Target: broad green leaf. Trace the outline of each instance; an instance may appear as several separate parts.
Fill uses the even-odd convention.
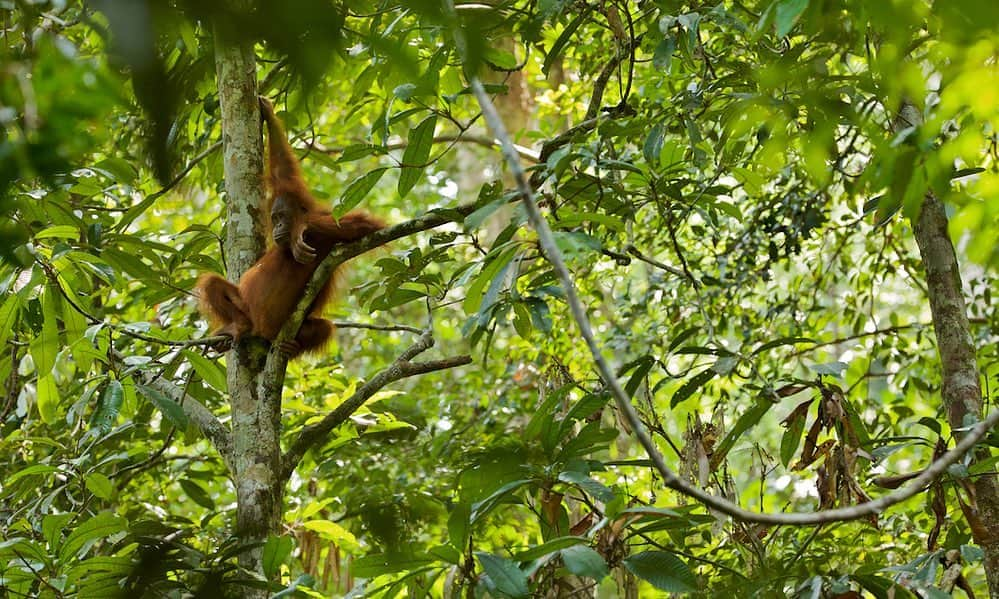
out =
[[[60,398],[58,387],[52,374],[45,374],[38,378],[36,384],[36,390],[37,404],[40,418],[47,424],[53,424],[57,419],[57,415]]]
[[[96,496],[102,499],[110,499],[113,493],[113,487],[109,478],[102,474],[94,472],[86,475],[85,480],[86,487]]]
[[[43,376],[50,374],[55,364],[59,349],[58,318],[61,313],[61,304],[57,289],[50,285],[45,288],[41,300],[43,320],[40,335],[31,343],[30,350],[38,375]]]
[[[739,417],[734,426],[728,433],[717,447],[712,457],[712,465],[720,464],[725,457],[735,444],[748,429],[757,424],[766,412],[770,410],[775,404],[767,400],[759,400],[753,407],[746,411]]]
[[[5,346],[15,329],[15,324],[19,316],[20,310],[20,296],[15,293],[10,293],[0,306],[0,346]]]
[[[755,356],[765,351],[776,347],[801,343],[816,343],[813,339],[805,337],[783,337],[763,343],[753,351],[751,355]]]
[[[575,485],[588,494],[605,503],[611,501],[614,497],[614,492],[609,488],[585,474],[580,472],[570,470],[561,472],[558,476],[558,480]]]
[[[609,569],[607,564],[603,557],[590,547],[583,545],[578,545],[562,550],[561,555],[566,568],[574,575],[588,577],[599,581],[609,574]]]
[[[112,429],[118,417],[124,396],[124,391],[121,382],[117,380],[110,380],[102,393],[98,408],[95,412],[92,418],[92,425],[100,428],[105,435]]]
[[[201,354],[185,349],[184,354],[191,363],[192,367],[206,383],[221,393],[227,393],[226,373],[217,362],[210,360]]]
[[[523,479],[513,481],[502,486],[486,498],[473,504],[470,519],[473,524],[477,522],[480,518],[487,514],[501,502],[509,498],[513,498],[514,492],[522,487],[533,482],[533,479]]]
[[[512,70],[517,68],[518,64],[517,60],[514,54],[508,51],[491,47],[486,47],[483,57],[488,63],[501,70]]]
[[[43,534],[51,552],[56,552],[61,544],[62,540],[62,536],[68,522],[78,515],[74,512],[68,512],[57,514],[47,514],[42,520],[42,528]]]
[[[263,547],[262,565],[265,576],[269,579],[274,579],[280,571],[281,567],[285,562],[294,548],[294,540],[289,536],[284,535],[280,536],[269,536]]]
[[[708,368],[703,370],[686,381],[673,395],[670,402],[670,407],[673,408],[687,399],[696,391],[717,375],[717,372],[712,368]]]
[[[471,316],[477,313],[482,305],[486,287],[491,284],[499,272],[503,270],[516,254],[517,248],[514,244],[500,251],[490,260],[486,257],[488,261],[479,274],[467,288],[465,300],[463,302],[463,308],[466,314]]]
[[[467,543],[470,528],[471,510],[471,504],[464,502],[453,505],[447,523],[449,539],[452,545],[460,551],[464,551]]]
[[[659,162],[664,140],[665,128],[663,124],[658,123],[651,128],[643,146],[643,154],[648,164],[655,168],[659,166]]]
[[[782,436],[780,446],[780,458],[783,465],[787,467],[797,450],[800,443],[806,422],[807,413],[795,414],[791,421],[786,424],[787,428]]]
[[[400,198],[404,198],[418,181],[426,169],[433,143],[437,117],[433,115],[425,119],[408,133],[408,144],[403,155],[403,167],[399,177],[398,186],[398,191]]]
[[[139,393],[151,401],[171,424],[181,430],[187,429],[188,420],[182,406],[155,388],[137,383],[135,386]]]
[[[623,561],[624,566],[635,576],[648,582],[660,590],[672,593],[689,593],[697,590],[697,584],[696,579],[687,565],[674,554],[661,551],[647,551],[626,557]]]
[[[383,575],[414,570],[432,563],[433,559],[423,553],[409,556],[380,554],[370,554],[354,560],[351,565],[352,574],[357,578],[371,578]]]
[[[52,238],[76,239],[80,237],[80,232],[77,227],[70,225],[55,225],[42,230],[35,234],[34,237],[36,240]]]
[[[368,194],[383,176],[387,169],[383,167],[375,169],[353,180],[347,187],[342,195],[337,207],[337,213],[340,215],[344,214],[358,205]]]
[[[102,512],[85,521],[69,533],[59,552],[59,556],[62,561],[68,560],[79,554],[98,540],[120,532],[125,532],[127,528],[127,520],[110,512]]]
[[[356,538],[351,532],[332,521],[328,520],[319,519],[304,522],[303,526],[307,529],[317,532],[325,538],[351,551],[359,549],[359,544]]]
[[[532,561],[568,548],[590,542],[585,537],[575,536],[566,536],[553,539],[542,544],[516,554],[512,557],[515,561],[522,562]]]
[[[215,503],[211,496],[204,487],[200,484],[189,478],[182,478],[178,481],[188,498],[189,498],[199,505],[210,510],[215,510]]]
[[[31,476],[49,474],[59,472],[59,468],[50,465],[40,464],[35,464],[21,469],[6,477],[3,480],[4,485],[7,486],[11,485],[19,479]]]
[[[530,593],[526,574],[518,568],[515,563],[499,556],[484,552],[476,552],[476,556],[489,579],[499,593],[512,598],[528,597]]]
[[[775,23],[776,25],[776,36],[783,37],[789,33],[799,18],[808,6],[808,0],[778,0],[776,7]]]
[[[589,13],[592,8],[591,4],[586,6],[563,30],[546,54],[542,67],[542,72],[547,76],[552,66],[570,44],[576,31],[580,26],[589,17]]]

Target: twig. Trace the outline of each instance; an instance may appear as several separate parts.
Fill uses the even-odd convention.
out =
[[[499,142],[491,137],[466,134],[445,134],[433,137],[433,144],[448,143],[469,143],[492,149],[499,148]],[[327,147],[315,141],[309,141],[306,145],[311,148],[326,154],[340,154],[346,150],[342,147]],[[535,163],[539,160],[538,152],[529,148],[517,145],[517,150],[522,159]],[[396,150],[406,148],[409,144],[408,140],[400,140],[377,147],[381,150]]]
[[[138,370],[131,374],[140,383],[162,393],[179,405],[189,420],[195,424],[205,437],[209,439],[220,455],[230,471],[233,471],[232,438],[229,429],[205,406],[175,385],[164,379],[154,376],[144,370]],[[121,362],[125,357],[114,350],[113,357]]]
[[[282,458],[282,478],[287,479],[308,450],[325,439],[327,434],[344,422],[374,394],[388,384],[401,379],[431,372],[461,366],[472,362],[471,357],[466,355],[439,360],[423,362],[411,362],[412,358],[432,347],[434,343],[431,330],[424,331],[420,338],[391,364],[358,389],[352,396],[344,401],[317,423],[304,428]]]
[[[530,223],[537,232],[540,244],[561,282],[567,303],[598,369],[622,414],[667,486],[737,520],[779,525],[810,525],[858,519],[877,514],[890,506],[903,501],[921,492],[924,486],[944,473],[949,466],[961,458],[990,430],[999,422],[999,410],[995,410],[984,420],[973,426],[954,448],[929,465],[925,471],[908,486],[869,502],[848,507],[808,513],[764,513],[751,511],[723,498],[712,495],[701,488],[690,485],[670,469],[649,435],[597,343],[584,307],[579,298],[571,275],[554,240],[551,230],[540,213],[530,185],[501,119],[479,79],[472,75],[470,84],[486,120],[496,137],[501,140],[503,153],[514,177]],[[453,31],[459,51],[464,51],[463,32],[456,27]],[[453,12],[453,5],[447,0],[448,9]]]
[[[424,332],[421,328],[405,325],[382,325],[341,321],[333,321],[333,327],[341,329],[359,329],[385,331],[398,331],[415,333],[420,334]]]

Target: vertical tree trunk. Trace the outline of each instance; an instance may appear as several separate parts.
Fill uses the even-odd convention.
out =
[[[942,369],[942,394],[948,420],[952,428],[963,427],[982,419],[982,395],[974,345],[970,330],[955,251],[948,232],[948,220],[942,203],[931,193],[925,197],[920,215],[914,226],[915,236],[925,269],[932,317]],[[999,488],[995,474],[990,472],[976,477],[973,482],[974,496],[968,498],[970,509],[965,511],[975,542],[985,551],[984,567],[992,597],[999,597]]]
[[[942,370],[942,397],[951,428],[965,427],[982,419],[982,392],[976,354],[963,295],[963,287],[955,250],[948,231],[948,221],[944,206],[931,190],[925,196],[920,213],[914,224],[914,233],[925,272],[932,318]],[[965,512],[974,540],[984,551],[984,568],[992,597],[999,597],[999,484],[994,470],[975,477],[972,484],[973,496],[967,497],[968,507]],[[896,130],[904,126],[917,126],[923,124],[922,114],[916,106],[906,100],[900,109],[895,125]],[[972,459],[989,457],[985,451]]]
[[[257,95],[256,66],[252,43],[229,43],[216,32],[216,66],[221,109],[227,215],[226,236],[224,247],[228,277],[234,282],[259,258],[265,246],[262,210],[264,201],[261,120]],[[242,542],[248,544],[260,543],[277,530],[281,520],[283,487],[280,477],[280,391],[273,397],[262,397],[258,381],[266,356],[266,346],[259,340],[249,338],[229,352],[227,366],[232,419],[233,451],[233,478],[237,497],[237,533]],[[259,545],[241,553],[239,560],[242,568],[262,574],[262,549]],[[268,592],[246,589],[244,597],[267,597]]]

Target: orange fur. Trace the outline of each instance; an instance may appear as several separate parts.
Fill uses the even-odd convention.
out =
[[[337,244],[353,241],[384,227],[381,220],[365,212],[355,211],[336,219],[313,198],[302,177],[300,166],[287,141],[283,126],[267,100],[261,98],[262,115],[268,126],[268,187],[267,212],[271,217],[268,222],[268,236],[274,236],[274,245],[244,274],[237,286],[214,274],[203,274],[197,285],[201,312],[207,317],[217,333],[230,336],[237,342],[243,335],[251,334],[273,341],[298,304],[310,279],[321,261]],[[292,357],[322,348],[328,341],[333,331],[332,323],[322,317],[324,308],[334,295],[334,276],[327,281],[313,302],[295,340],[288,349]]]

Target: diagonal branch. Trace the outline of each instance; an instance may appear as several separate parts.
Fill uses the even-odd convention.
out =
[[[139,383],[157,391],[176,403],[181,407],[188,420],[194,423],[205,437],[209,440],[219,453],[231,473],[232,471],[233,448],[230,430],[205,406],[197,400],[169,381],[145,371],[140,370],[132,373],[132,377]],[[123,356],[115,352],[115,360],[122,360]]]
[[[503,154],[514,177],[530,223],[537,233],[540,245],[562,284],[567,304],[600,374],[611,393],[619,410],[667,486],[686,496],[694,498],[706,506],[741,521],[780,525],[811,525],[857,519],[878,514],[888,507],[921,493],[926,486],[944,473],[948,466],[956,462],[975,446],[978,441],[999,422],[999,410],[995,410],[985,419],[969,429],[953,449],[931,463],[921,475],[913,479],[910,484],[875,500],[852,506],[809,513],[771,513],[751,511],[688,483],[667,466],[665,459],[652,440],[638,414],[607,361],[595,337],[586,312],[577,292],[571,275],[554,240],[551,230],[539,209],[529,182],[503,123],[481,82],[476,77],[470,76],[470,86],[479,103],[486,121],[502,145]],[[454,29],[456,44],[460,51],[466,47],[461,29]],[[453,13],[453,5],[448,2],[447,5]]]
[[[396,240],[449,223],[457,222],[477,209],[481,206],[474,203],[459,206],[452,209],[438,209],[432,210],[419,217],[388,227],[366,236],[354,242],[337,246],[320,264],[306,288],[304,294],[295,310],[272,343],[261,380],[261,394],[265,397],[272,393],[281,393],[288,358],[274,348],[280,347],[283,342],[295,338],[309,308],[326,281],[331,277],[335,269],[353,257]]]
[[[369,381],[356,390],[354,394],[343,402],[328,414],[319,422],[308,426],[303,429],[282,458],[282,467],[281,476],[285,479],[289,478],[299,462],[308,450],[324,441],[328,433],[343,423],[373,395],[387,385],[398,380],[427,373],[456,367],[471,363],[471,357],[466,355],[443,359],[423,362],[412,362],[411,360],[434,345],[432,331],[428,329],[421,335],[419,339],[386,368],[377,374]]]

